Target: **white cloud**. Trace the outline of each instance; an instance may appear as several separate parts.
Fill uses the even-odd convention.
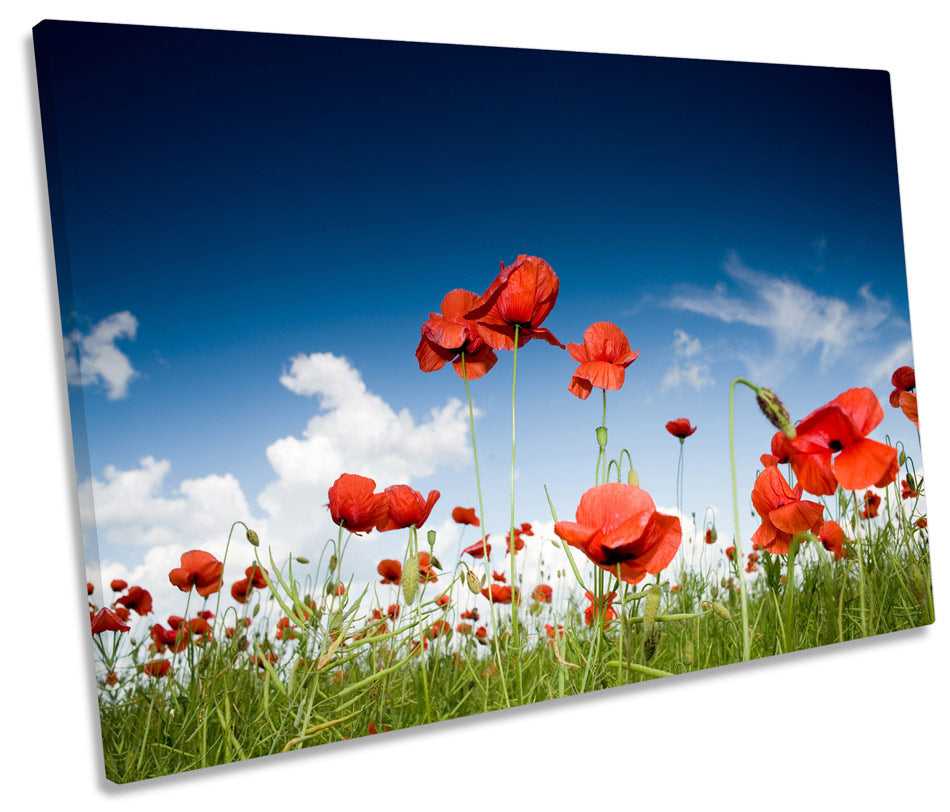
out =
[[[103,385],[106,389],[106,395],[109,400],[118,400],[128,396],[128,383],[138,375],[128,357],[114,345],[117,340],[125,338],[135,340],[138,321],[128,310],[112,314],[100,321],[84,336],[78,329],[64,336],[67,380],[72,385]]]
[[[898,343],[889,354],[869,366],[866,375],[869,383],[875,383],[889,379],[895,370],[901,366],[913,364],[911,340],[909,338]]]
[[[723,283],[717,284],[712,290],[685,288],[668,302],[670,307],[700,314],[728,323],[742,323],[767,330],[773,337],[773,354],[749,353],[743,359],[755,377],[779,378],[791,371],[801,357],[813,351],[819,351],[820,366],[823,370],[861,344],[874,337],[879,328],[892,317],[890,305],[872,294],[869,285],[863,285],[856,293],[856,299],[850,302],[817,293],[796,282],[748,268],[733,253],[724,265],[725,272],[739,289],[731,294]]]
[[[673,366],[668,369],[661,380],[661,392],[684,385],[688,385],[698,391],[704,388],[714,385],[715,380],[711,377],[709,364],[702,358],[702,346],[699,339],[691,336],[681,329],[674,330],[673,346],[675,359]]]

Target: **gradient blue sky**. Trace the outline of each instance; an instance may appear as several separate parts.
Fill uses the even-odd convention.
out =
[[[891,370],[912,360],[889,80],[885,72],[104,25],[46,22],[37,29],[38,59],[64,331],[86,334],[104,318],[128,310],[138,322],[135,339],[115,343],[136,371],[124,398],[110,399],[102,385],[69,388],[80,477],[137,468],[142,456],[171,461],[168,494],[184,479],[231,473],[257,515],[256,497],[275,476],[264,450],[278,438],[300,435],[319,403],[289,391],[277,380],[300,352],[346,356],[371,392],[417,419],[465,390],[452,370],[421,374],[414,356],[421,323],[451,287],[484,291],[503,262],[525,252],[546,258],[560,277],[560,297],[546,324],[565,344],[599,319],[617,323],[640,351],[622,391],[607,393],[611,452],[630,447],[643,485],[661,506],[673,506],[677,443],[662,426],[683,415],[700,427],[686,444],[686,512],[719,507],[721,532],[728,527],[728,383],[740,374],[777,389],[797,420],[850,386],[871,385],[885,406],[885,430],[917,449],[914,428],[886,403]],[[580,495],[592,482],[600,393],[583,403],[566,392],[575,364],[565,352],[535,341],[519,353],[519,521],[546,515],[542,483],[548,482],[562,519],[572,515]],[[473,383],[488,511],[503,525],[507,515],[511,354],[504,354],[489,376]],[[772,430],[743,392],[738,407],[740,488],[744,503]],[[437,512],[475,503],[471,469],[447,465],[411,484],[444,491]],[[114,547],[102,556],[133,566],[143,549]],[[89,469],[84,468],[83,425],[88,439]]]

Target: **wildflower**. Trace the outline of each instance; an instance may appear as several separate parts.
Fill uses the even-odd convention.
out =
[[[514,350],[515,325],[519,329],[519,347],[536,337],[564,349],[563,345],[548,329],[539,327],[553,308],[558,295],[559,281],[551,266],[541,258],[520,254],[512,265],[506,266],[502,262],[500,272],[489,288],[463,317],[477,321],[478,335],[494,350]]]
[[[481,593],[486,599],[490,599],[493,603],[500,604],[520,603],[520,590],[516,587],[502,586],[492,583],[490,589],[486,588],[482,589]]]
[[[464,622],[460,622],[457,626],[456,630],[459,634],[464,635],[468,635],[472,634],[473,628],[471,624]]]
[[[433,623],[426,632],[426,635],[433,640],[440,636],[451,637],[452,631],[453,631],[451,626],[447,621],[439,619]]]
[[[904,392],[900,394],[899,405],[903,413],[915,426],[919,431],[919,419],[917,397],[916,393]]]
[[[488,633],[486,627],[481,626],[476,629],[475,633],[475,637],[478,642],[482,644],[487,644],[487,637]]]
[[[680,590],[680,586],[678,585],[673,585],[671,588],[671,593],[673,594],[677,594]]]
[[[107,631],[128,632],[131,628],[123,622],[112,609],[104,607],[94,614],[91,613],[90,624],[91,622],[91,634],[96,635]]]
[[[487,535],[483,538],[462,550],[462,554],[468,554],[477,559],[483,558],[487,552],[490,557],[491,549],[491,544],[487,543]]]
[[[493,580],[499,583],[506,583],[506,573],[496,571],[492,570],[492,576]]]
[[[573,376],[569,388],[570,392],[581,399],[586,399],[594,387],[606,390],[618,390],[622,387],[625,377],[625,369],[639,357],[639,352],[630,349],[629,340],[620,328],[609,322],[598,322],[588,327],[584,334],[584,344],[568,343],[567,349],[573,359],[580,364]]]
[[[691,425],[689,419],[685,418],[679,418],[666,423],[666,430],[673,436],[678,438],[682,442],[685,438],[690,436],[696,431],[697,427]]]
[[[752,573],[758,570],[756,563],[750,560],[747,564],[745,570],[748,573]]]
[[[297,635],[292,628],[292,624],[289,617],[282,617],[278,622],[275,637],[279,640],[291,640],[296,639]]]
[[[823,515],[823,505],[812,501],[802,500],[803,487],[800,483],[792,490],[778,467],[767,467],[757,478],[751,495],[753,506],[763,521],[752,537],[752,541],[763,549],[774,554],[787,554],[794,535],[810,530],[817,534]],[[759,557],[753,552],[750,556],[750,563],[754,563]]]
[[[251,590],[255,588],[261,589],[266,587],[267,583],[263,576],[268,573],[266,569],[259,567],[255,564],[248,567],[245,571],[245,578],[238,581],[233,584],[231,590],[232,597],[239,603],[244,604],[249,596]]]
[[[551,586],[544,584],[540,584],[532,591],[532,599],[540,603],[551,603],[553,592]]]
[[[210,553],[199,550],[192,550],[181,555],[181,567],[170,570],[169,581],[183,592],[190,592],[193,586],[201,597],[206,597],[215,593],[220,589],[223,564]]]
[[[154,678],[159,678],[165,676],[169,671],[171,667],[171,662],[163,659],[150,661],[143,666],[143,673],[148,676]]]
[[[463,377],[463,353],[464,357],[464,377],[468,380],[474,380],[486,374],[497,363],[497,357],[490,346],[485,342],[479,332],[476,322],[466,317],[466,313],[474,307],[479,297],[475,293],[461,289],[455,289],[446,294],[442,301],[440,313],[430,313],[429,318],[421,327],[421,340],[415,352],[421,372],[429,372],[439,370],[450,360],[459,377]]]
[[[921,517],[915,522],[915,526],[922,529],[926,529],[928,526],[926,517]]]
[[[896,408],[900,406],[901,395],[907,393],[913,393],[916,388],[915,372],[913,368],[908,366],[902,366],[894,371],[891,380],[892,385],[895,387],[889,395],[889,402],[892,407]]]
[[[878,515],[881,498],[878,494],[868,490],[863,497],[862,507],[859,514],[862,519],[869,519]]]
[[[377,567],[377,571],[382,577],[381,584],[401,584],[402,566],[401,561],[389,559],[385,559],[380,561]]]
[[[653,500],[647,492],[633,485],[617,483],[607,483],[590,489],[583,494],[576,512],[576,522],[557,522],[554,529],[556,534],[569,544],[582,550],[597,566],[616,576],[619,565],[621,579],[628,583],[638,583],[647,573],[658,574],[667,566],[676,554],[682,538],[679,518],[658,513]]]
[[[440,495],[438,490],[430,491],[427,498],[423,498],[422,494],[407,485],[397,485],[386,488],[384,493],[387,504],[387,513],[376,525],[376,530],[383,531],[406,528],[411,526],[420,527],[424,524]]]
[[[263,654],[262,658],[254,655],[249,655],[249,659],[252,664],[256,665],[260,668],[264,668],[264,660],[273,665],[278,661],[278,656],[276,652],[271,651]]]
[[[469,620],[477,621],[479,618],[479,614],[477,608],[470,609],[472,610],[465,611],[460,614],[461,619],[466,620],[471,619]]]
[[[438,577],[432,565],[432,559],[429,553],[425,552],[419,552],[417,556],[417,563],[419,583],[423,584],[427,582],[436,582]]]
[[[844,531],[837,522],[828,520],[824,522],[820,528],[819,539],[826,550],[835,554],[835,560],[839,560],[846,555],[844,547],[845,537]]]
[[[387,518],[388,500],[385,493],[375,493],[376,484],[373,479],[355,474],[344,473],[339,476],[328,491],[328,504],[334,524],[340,525],[350,532],[358,534],[366,532],[385,522]]]
[[[717,530],[713,527],[705,531],[704,539],[706,544],[713,544],[717,541],[718,535]]]
[[[439,607],[444,611],[448,609],[451,601],[450,596],[445,594],[438,596],[435,600],[435,604]]]
[[[189,638],[189,632],[188,627],[167,629],[159,624],[154,624],[150,630],[150,637],[152,640],[156,651],[161,652],[168,648],[175,653],[183,651],[187,646]]]
[[[902,492],[901,493],[902,499],[918,498],[920,495],[920,488],[919,483],[915,482],[911,476],[908,476],[908,478],[901,481]]]
[[[552,624],[545,624],[546,635],[549,639],[549,644],[553,644],[554,638],[564,638],[563,624],[559,624],[556,629]]]
[[[811,413],[798,425],[796,438],[788,440],[789,460],[800,483],[811,493],[819,495],[833,495],[839,483],[844,490],[859,490],[874,485],[882,487],[895,480],[898,469],[897,450],[887,445],[866,437],[883,419],[883,412],[873,392],[866,388],[854,388],[846,391],[824,406]]]
[[[113,608],[116,614],[123,622],[127,622],[130,616],[130,610],[124,606],[120,605],[115,605]]]
[[[115,592],[121,592],[127,589],[128,585],[126,581],[121,579],[113,579],[110,584],[110,588]]]
[[[459,524],[463,524],[478,527],[480,526],[480,522],[477,516],[474,508],[469,508],[455,507],[451,514],[453,521]]]
[[[764,467],[770,467],[788,463],[789,459],[788,438],[784,432],[780,431],[772,436],[771,445],[771,453],[761,455],[760,460]]]
[[[729,546],[725,551],[728,560],[732,561],[736,559],[736,546]]]
[[[399,618],[400,613],[401,609],[398,604],[391,604],[388,608],[386,613],[388,618],[394,621]]]
[[[589,626],[593,624],[595,615],[603,620],[605,630],[610,621],[618,617],[616,610],[612,606],[613,600],[617,597],[617,592],[612,592],[606,595],[600,600],[590,591],[586,591],[585,596],[590,603],[584,610],[585,624]]]
[[[124,606],[128,609],[136,612],[140,617],[152,613],[152,597],[149,592],[137,586],[134,586],[129,589],[127,594],[117,599],[116,603]]]
[[[87,595],[92,595],[94,591],[94,587],[92,583],[91,582],[87,582]]]

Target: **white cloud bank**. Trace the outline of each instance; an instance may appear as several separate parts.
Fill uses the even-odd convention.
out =
[[[697,391],[712,386],[715,382],[711,375],[709,363],[703,358],[700,339],[691,336],[678,328],[674,333],[673,347],[674,351],[674,364],[666,371],[661,382],[661,392],[684,385],[690,386]]]
[[[102,385],[106,390],[108,400],[118,400],[127,397],[129,383],[139,374],[133,367],[128,357],[115,346],[119,339],[135,340],[139,321],[128,311],[121,311],[108,316],[93,326],[89,333],[84,335],[77,329],[64,336],[67,380],[71,385]]]

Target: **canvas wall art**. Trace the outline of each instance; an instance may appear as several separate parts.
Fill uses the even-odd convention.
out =
[[[888,74],[878,71],[47,21],[34,34],[95,671],[106,778],[122,783],[321,745],[907,629],[933,622],[927,523]]]

